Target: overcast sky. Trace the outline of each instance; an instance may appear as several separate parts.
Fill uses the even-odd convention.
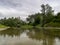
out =
[[[41,4],[49,4],[51,7],[52,5],[52,7],[55,11],[56,12],[60,12],[60,0],[0,0],[0,18],[7,17],[19,17],[20,15],[21,19],[25,19],[29,14],[33,14],[39,12],[41,8],[40,7]]]

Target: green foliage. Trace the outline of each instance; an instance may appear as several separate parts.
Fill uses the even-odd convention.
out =
[[[43,26],[47,23],[51,22],[53,18],[53,14],[54,16],[53,12],[55,11],[53,11],[51,6],[47,4],[46,5],[42,4],[41,6],[42,10],[41,9],[42,15],[41,15],[42,17],[41,21],[42,19],[42,25],[40,26]]]
[[[58,13],[56,13],[58,14],[54,17],[53,22],[60,23],[60,12]]]
[[[36,13],[38,14],[30,15],[28,16],[27,20],[29,23],[28,24],[35,26],[41,23],[40,22],[41,16],[40,18],[41,14],[40,13]]]
[[[34,26],[40,24],[40,15],[39,15],[35,17],[35,20],[33,24]]]
[[[19,27],[23,24],[24,24],[22,20],[19,19],[21,18],[17,18],[11,17],[13,18],[9,18],[7,19],[5,18],[0,20],[0,24],[1,24],[12,27]]]

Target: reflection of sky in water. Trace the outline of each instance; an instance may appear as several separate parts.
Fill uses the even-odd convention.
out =
[[[16,40],[16,43],[19,39],[20,38],[15,36],[13,37],[9,37],[7,34],[6,37],[2,36],[0,36],[0,45],[6,45],[11,42],[14,43]]]
[[[57,37],[55,40],[55,42],[56,40],[55,45],[60,45],[60,41]]]
[[[27,35],[25,34],[27,33],[22,33],[20,37],[19,36],[17,37],[13,36],[15,37],[10,37],[6,35],[6,37],[0,36],[0,45],[39,45],[43,42],[41,40],[40,42],[35,40],[29,39]]]
[[[40,44],[39,40],[37,43],[36,40],[29,39],[27,35],[25,34],[27,33],[22,33],[20,37],[19,36],[17,37],[13,36],[15,37],[10,37],[6,35],[6,37],[0,36],[0,45],[26,45],[24,44],[29,45],[30,43],[30,45],[34,44],[33,45],[37,44],[38,45]]]

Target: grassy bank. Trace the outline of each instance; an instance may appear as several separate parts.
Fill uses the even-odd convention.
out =
[[[60,23],[51,23],[53,22],[46,24],[45,23],[44,28],[49,29],[60,29]],[[19,28],[23,29],[27,29],[38,28],[39,29],[44,27],[40,27],[42,26],[40,24],[35,26],[29,25],[23,25]]]
[[[23,25],[19,28],[24,29],[32,29],[34,27],[30,25]]]
[[[44,27],[60,27],[60,23],[55,23],[52,22],[45,24]]]
[[[0,23],[0,28],[6,28],[8,26],[5,26],[1,24]]]

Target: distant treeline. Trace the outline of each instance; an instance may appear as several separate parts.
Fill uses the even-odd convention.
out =
[[[0,19],[0,24],[12,27],[20,27],[20,26],[25,24],[26,23],[19,18],[21,17],[16,18],[12,17],[13,18],[10,18],[6,19],[8,18]]]
[[[1,19],[0,20],[0,24],[1,24],[12,27],[20,27],[22,25],[28,25],[37,26],[38,25],[43,27],[44,26],[56,27],[60,27],[60,23],[59,25],[60,21],[60,12],[59,12],[56,14],[54,14],[54,10],[52,10],[52,7],[50,5],[46,4],[47,5],[42,4],[41,7],[41,12],[40,13],[36,13],[28,16],[28,18],[26,18],[27,22],[27,23],[23,21],[18,17],[19,18],[14,18],[14,17],[6,19],[7,18]]]

